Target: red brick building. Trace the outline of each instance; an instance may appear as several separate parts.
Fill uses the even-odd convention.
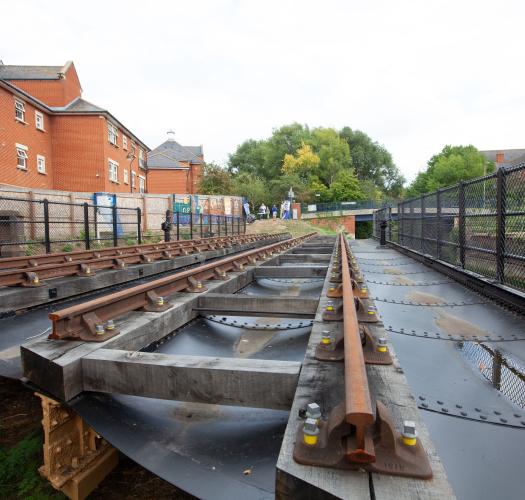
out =
[[[82,89],[73,63],[69,62],[62,66],[16,66],[0,64],[0,183],[22,187],[94,192],[145,192],[147,188],[147,155],[150,149],[109,112],[82,99]]]
[[[198,192],[198,186],[201,176],[204,163],[203,150],[202,146],[181,146],[173,137],[174,133],[171,130],[168,134],[168,140],[163,143],[153,150],[149,152],[147,164],[148,172],[148,193],[169,193],[192,194]]]

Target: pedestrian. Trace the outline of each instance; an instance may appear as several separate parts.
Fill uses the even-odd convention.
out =
[[[278,210],[275,204],[274,203],[271,210],[272,216],[272,218],[275,220],[277,218],[277,214]]]
[[[260,206],[259,209],[259,217],[260,219],[264,219],[266,215],[266,212],[267,208],[263,202]]]

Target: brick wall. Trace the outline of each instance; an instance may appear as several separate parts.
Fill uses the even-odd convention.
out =
[[[324,218],[313,218],[308,220],[311,224],[337,231],[342,225],[347,233],[353,237],[355,237],[355,216],[351,215],[336,217]]]
[[[150,167],[147,176],[147,181],[148,193],[187,193],[191,184],[188,179],[190,172],[186,170],[151,169]]]
[[[35,111],[41,111],[22,99],[17,99],[25,103],[25,124],[15,120],[15,95],[0,87],[0,183],[48,189],[53,187],[53,159],[51,138],[52,134],[52,121],[49,115],[43,112],[44,118],[44,131],[37,130],[35,123]],[[17,169],[17,160],[16,143],[26,146],[28,150],[27,170]],[[42,174],[37,172],[37,154],[45,157],[46,173]]]

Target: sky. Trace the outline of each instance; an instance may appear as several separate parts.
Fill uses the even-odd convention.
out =
[[[79,2],[58,0],[3,2],[0,38],[0,60],[8,64],[60,65],[72,59],[82,82],[83,98],[110,111],[152,149],[166,140],[168,130],[174,129],[176,140],[185,145],[204,145],[205,160],[226,164],[229,155],[245,140],[268,138],[274,128],[293,122],[339,128],[346,126],[364,131],[392,153],[395,163],[409,181],[447,144],[474,144],[479,150],[525,148],[524,126],[525,108],[524,20],[525,1],[416,0],[278,1],[99,1]]]

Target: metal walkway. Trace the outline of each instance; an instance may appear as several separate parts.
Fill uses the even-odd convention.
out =
[[[510,500],[523,498],[522,472],[525,455],[525,381],[517,375],[525,366],[525,320],[418,262],[390,248],[379,248],[375,240],[357,240],[351,244],[354,253],[404,371],[456,495],[460,500],[505,498]],[[500,367],[499,379],[495,380],[498,367],[491,352],[500,352],[505,361]]]

